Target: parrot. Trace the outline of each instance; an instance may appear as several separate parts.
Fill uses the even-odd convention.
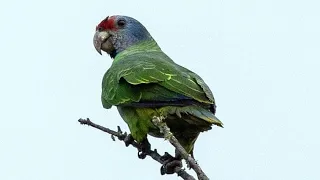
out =
[[[105,17],[97,26],[93,39],[93,44],[98,53],[102,55],[102,51],[108,54],[113,59],[112,64],[103,77],[101,99],[104,108],[109,109],[113,106],[116,107],[121,117],[127,124],[132,138],[139,143],[144,143],[147,139],[147,135],[164,138],[157,127],[151,122],[153,117],[162,117],[172,133],[186,151],[188,153],[193,156],[194,144],[200,133],[212,129],[212,125],[223,127],[222,122],[215,116],[216,110],[215,100],[209,87],[200,76],[188,69],[175,63],[171,58],[164,53],[145,27],[137,20],[129,16],[117,15]]]

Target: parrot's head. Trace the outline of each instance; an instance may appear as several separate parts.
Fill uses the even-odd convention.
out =
[[[113,16],[107,17],[99,23],[96,27],[96,31],[93,40],[94,45],[96,50],[101,54],[101,50],[106,52],[113,58],[119,53],[134,44],[147,40],[153,40],[153,39],[145,27],[138,21],[133,18],[126,16],[115,15]]]

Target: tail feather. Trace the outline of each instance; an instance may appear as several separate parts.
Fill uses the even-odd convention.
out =
[[[178,106],[168,106],[160,108],[157,111],[162,115],[166,117],[165,120],[171,131],[185,149],[189,154],[193,155],[194,144],[200,132],[206,131],[211,129],[212,124],[223,127],[222,123],[211,111],[200,106],[194,105],[185,106],[184,107]]]
[[[195,116],[196,117],[200,119],[198,120],[203,120],[208,123],[217,125],[218,126],[223,127],[223,123],[210,111],[206,109],[203,108],[203,107],[191,105],[191,106],[180,107],[174,106],[169,106],[161,108],[162,113],[163,112],[167,112],[163,115],[171,114],[175,114],[180,118],[182,118],[183,115],[182,114]],[[190,121],[189,123],[193,124],[197,122]]]

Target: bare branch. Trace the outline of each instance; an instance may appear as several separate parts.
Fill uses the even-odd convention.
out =
[[[156,127],[157,126],[160,130],[160,132],[164,134],[164,138],[168,140],[179,152],[184,159],[185,159],[187,163],[197,174],[199,180],[209,180],[209,179],[204,172],[203,172],[201,168],[193,158],[188,154],[175,137],[170,131],[170,129],[164,121],[164,117],[155,117],[157,116],[153,117],[152,121]]]
[[[119,137],[117,138],[121,141],[123,141],[129,136],[126,132],[124,134],[118,125],[118,130],[116,131],[110,129],[94,123],[88,118],[86,119],[79,119],[78,122],[83,125],[87,125],[95,128],[105,132],[111,134],[112,141],[116,139],[113,137]],[[183,168],[179,167],[176,167],[174,170],[175,173],[183,179],[186,180],[195,180],[195,178],[186,172]],[[146,155],[150,156],[153,159],[163,165],[165,162],[161,159],[163,159],[161,155],[158,153],[156,149],[154,150],[152,150],[148,151]],[[141,148],[140,144],[135,141],[132,141],[131,144],[134,147],[139,150]]]

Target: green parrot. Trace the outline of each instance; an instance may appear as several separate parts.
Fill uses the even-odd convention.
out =
[[[189,154],[193,155],[194,144],[200,132],[210,130],[213,124],[222,127],[222,122],[215,116],[216,108],[215,101],[212,92],[202,79],[195,73],[177,64],[163,52],[144,26],[132,17],[116,15],[105,18],[97,26],[93,42],[97,51],[101,54],[101,50],[109,54],[114,61],[103,77],[101,98],[103,107],[107,109],[116,106],[122,118],[128,125],[131,135],[137,142],[141,143],[146,139],[148,134],[155,137],[163,137],[159,130],[151,121],[154,116],[160,117],[161,116],[165,117],[165,121],[173,134]]]

